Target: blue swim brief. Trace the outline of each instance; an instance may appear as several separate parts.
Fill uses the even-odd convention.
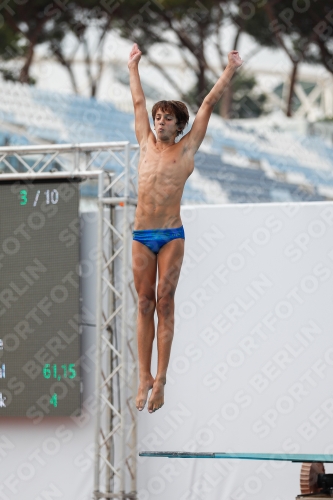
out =
[[[169,242],[173,240],[178,238],[185,239],[185,235],[183,226],[177,228],[156,229],[140,230],[133,230],[133,240],[137,241],[143,244],[149,248],[153,253],[157,254],[164,245]]]

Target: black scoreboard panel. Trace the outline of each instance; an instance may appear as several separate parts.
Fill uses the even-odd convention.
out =
[[[2,182],[0,177],[0,416],[23,416],[37,420],[43,416],[66,416],[80,413],[80,299],[79,276],[79,195],[78,182],[69,180]]]

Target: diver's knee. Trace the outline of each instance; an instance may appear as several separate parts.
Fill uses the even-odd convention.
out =
[[[173,293],[169,293],[158,297],[156,307],[158,315],[166,318],[170,316],[173,312],[174,308],[174,295]]]
[[[156,305],[156,300],[144,294],[138,296],[138,308],[139,312],[143,315],[149,315],[153,313],[154,313]]]

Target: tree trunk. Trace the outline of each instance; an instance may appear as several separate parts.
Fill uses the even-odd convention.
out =
[[[29,81],[29,72],[30,68],[33,58],[34,52],[34,48],[35,44],[34,41],[30,41],[29,45],[28,54],[25,62],[22,68],[21,69],[19,79],[20,83],[28,83]]]
[[[79,93],[78,88],[76,82],[75,76],[72,68],[70,64],[66,64],[65,66],[69,74],[69,76],[73,89],[74,93],[77,94]]]
[[[31,64],[33,60],[34,53],[34,49],[47,18],[45,17],[40,20],[31,32],[24,35],[29,42],[29,46],[27,55],[26,60],[21,70],[19,79],[21,83],[29,83],[29,72]],[[21,32],[18,27],[19,32]]]
[[[66,60],[60,48],[60,47],[53,45],[51,49],[54,55],[55,55],[59,62],[68,72],[69,77],[72,85],[73,90],[75,94],[79,94],[75,76],[72,65],[70,61],[71,60]]]
[[[292,70],[290,78],[290,83],[288,97],[286,113],[287,118],[292,116],[292,101],[294,93],[294,89],[296,81],[297,72],[298,68],[298,61],[294,61]]]
[[[197,73],[198,83],[198,89],[197,104],[198,108],[200,107],[204,99],[208,92],[206,85],[205,71],[205,67],[202,63],[201,65],[199,59],[199,72]]]

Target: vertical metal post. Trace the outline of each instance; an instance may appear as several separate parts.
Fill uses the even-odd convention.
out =
[[[95,495],[100,491],[100,452],[99,448],[101,421],[101,369],[102,347],[101,336],[102,338],[102,312],[103,308],[102,297],[103,297],[102,290],[103,260],[103,186],[104,174],[102,171],[98,176],[98,231],[97,254],[97,282],[96,305],[96,362],[95,383],[95,387],[97,402],[97,407],[95,425],[95,454],[94,487],[95,499],[99,498]]]
[[[79,170],[80,162],[80,151],[79,146],[77,146],[74,153],[74,168],[75,170]]]
[[[126,470],[127,450],[127,422],[126,415],[127,411],[128,383],[128,340],[126,319],[127,311],[128,276],[128,206],[129,184],[130,152],[130,144],[125,145],[124,180],[124,205],[122,211],[122,232],[123,236],[122,265],[122,308],[121,331],[121,353],[122,357],[121,372],[121,419],[122,423],[121,442],[121,459],[120,464],[122,471]],[[126,488],[126,476],[123,471],[121,479],[121,491],[125,496]]]
[[[137,352],[137,329],[136,320],[134,320],[134,311],[132,310],[133,316],[127,321],[131,324],[127,327],[132,334],[130,340],[128,337],[128,352],[131,353],[131,363],[132,361],[131,369],[132,371],[131,376],[131,380],[129,380],[129,390],[132,397],[128,402],[131,406],[130,410],[131,420],[131,433],[128,444],[130,452],[129,455],[129,459],[131,474],[131,491],[134,496],[137,490],[137,460],[136,456],[137,450],[137,410],[134,403],[135,397],[137,393],[137,361],[138,357]],[[127,230],[127,235],[130,245],[132,240],[131,235],[131,230],[134,220],[130,223],[131,216],[128,213],[127,218],[128,227]],[[128,177],[128,186],[130,186],[132,179],[130,151],[128,149],[128,162],[129,166]],[[134,287],[133,277],[131,271],[131,280],[128,279],[128,293],[132,286]],[[130,196],[130,191],[127,195]]]
[[[131,473],[131,491],[134,495],[137,490],[137,464],[136,460],[137,444],[137,423],[136,416],[134,413],[134,417],[132,422],[132,426],[130,440],[130,445],[131,451],[130,455]],[[134,399],[137,392],[137,376],[136,363],[133,367],[131,385],[131,393]],[[136,350],[134,347],[134,353]],[[134,408],[134,412],[137,410]]]
[[[110,467],[106,467],[105,476],[105,491],[114,491],[114,473]],[[110,405],[106,405],[105,411],[106,423],[106,430],[108,434],[112,433],[114,412]],[[108,289],[107,302],[107,317],[111,317],[114,312],[115,297],[113,292]],[[107,452],[106,455],[107,460],[110,464],[114,464],[114,444],[113,439],[109,439],[106,445]],[[106,357],[106,374],[112,373],[114,368],[113,358],[114,357],[112,349],[109,349],[108,355]],[[109,236],[105,238],[108,246],[107,256],[111,256],[114,250],[114,235],[112,231],[108,231]],[[114,389],[114,384],[111,379],[107,388],[107,397],[111,404],[113,403],[115,398]],[[107,336],[112,346],[115,339],[115,330],[114,325],[112,323],[107,326],[108,332]],[[112,262],[107,265],[108,271],[108,280],[113,284],[115,279],[114,268],[114,263]],[[109,216],[109,220],[112,226],[115,223],[114,218],[114,206],[108,207]],[[108,184],[110,185],[112,174],[107,175]],[[112,188],[108,188],[108,196],[112,197]]]

